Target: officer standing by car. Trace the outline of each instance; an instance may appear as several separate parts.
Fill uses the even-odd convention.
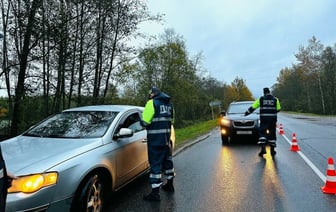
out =
[[[262,157],[267,152],[265,147],[268,142],[271,148],[271,155],[275,155],[276,153],[275,149],[276,145],[276,130],[277,114],[281,109],[281,107],[279,99],[270,94],[270,89],[266,87],[263,90],[264,95],[255,101],[248,109],[245,113],[245,117],[251,113],[256,109],[260,107],[260,120],[259,135],[259,139],[258,144],[261,145],[261,150],[258,156]],[[270,132],[267,136],[267,129]]]
[[[8,173],[7,172],[6,165],[2,154],[1,145],[0,146],[0,210],[1,212],[5,211],[6,206],[7,190],[11,185],[12,180],[15,178],[12,174]]]
[[[5,211],[6,205],[7,191],[8,189],[11,185],[12,180],[16,177],[10,173],[7,173],[6,165],[2,154],[1,145],[0,146],[0,212],[1,212]],[[3,37],[3,35],[1,32],[0,34],[0,39],[4,38]]]
[[[162,92],[154,86],[149,92],[149,96],[142,115],[142,124],[147,128],[147,137],[148,155],[150,166],[150,174],[149,179],[152,189],[150,193],[144,196],[144,200],[151,201],[160,201],[160,195],[159,191],[162,184],[161,172],[162,170],[167,180],[166,184],[162,186],[162,189],[168,192],[174,192],[173,179],[175,175],[172,158],[172,142],[170,140],[174,114],[173,113],[173,106],[170,100],[171,98],[166,93]]]

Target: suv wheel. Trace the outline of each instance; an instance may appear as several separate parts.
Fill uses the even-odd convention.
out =
[[[228,144],[229,140],[228,136],[226,136],[222,135],[221,138],[222,141],[222,145]]]

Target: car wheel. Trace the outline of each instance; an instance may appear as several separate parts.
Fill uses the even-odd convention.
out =
[[[222,145],[228,144],[229,140],[228,136],[226,136],[222,135],[221,138],[222,141]]]
[[[99,175],[95,174],[88,178],[88,179],[79,190],[76,195],[72,206],[72,211],[76,211],[85,212],[89,211],[96,212],[100,212],[103,210],[104,200],[104,193],[103,187],[104,189],[103,183]]]

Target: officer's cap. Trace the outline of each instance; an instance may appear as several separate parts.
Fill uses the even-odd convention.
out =
[[[270,94],[270,89],[268,87],[264,87],[266,88],[263,88],[263,93],[266,94]]]
[[[152,87],[149,91],[148,96],[149,94],[149,98],[154,97],[160,94],[161,93],[160,89],[156,87]]]

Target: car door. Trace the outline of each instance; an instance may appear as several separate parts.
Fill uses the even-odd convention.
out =
[[[119,129],[123,128],[127,128],[133,130],[133,135],[129,137],[120,138],[116,140],[118,147],[116,158],[117,182],[117,186],[121,185],[140,173],[146,170],[149,166],[148,160],[147,145],[146,140],[147,134],[145,129],[140,123],[140,113],[138,112],[128,113],[124,118],[122,118],[118,127]]]

